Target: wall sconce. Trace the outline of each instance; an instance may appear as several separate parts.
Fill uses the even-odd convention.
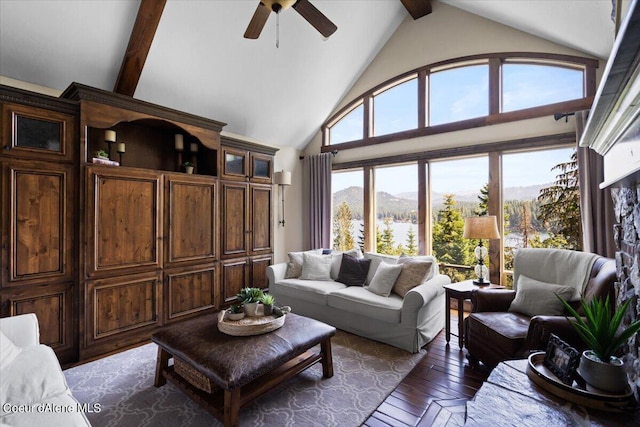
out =
[[[283,219],[279,222],[284,228],[285,224],[285,205],[284,186],[288,186],[291,185],[291,172],[282,170],[283,171],[275,172],[274,177],[274,184],[278,185],[281,193],[282,209],[281,218]]]
[[[465,218],[463,237],[471,239],[479,239],[479,243],[474,252],[476,258],[478,262],[474,269],[478,279],[473,281],[474,284],[480,286],[490,285],[490,281],[484,279],[490,274],[483,260],[489,255],[487,249],[483,244],[482,239],[499,239],[500,236],[497,225],[497,218],[493,215],[486,215],[488,216],[470,217]]]

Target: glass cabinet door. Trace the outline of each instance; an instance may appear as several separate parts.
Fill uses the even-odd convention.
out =
[[[227,147],[223,147],[222,150],[223,159],[222,172],[223,177],[229,179],[246,181],[248,175],[247,166],[248,152],[246,151]]]
[[[30,106],[8,103],[3,105],[2,112],[3,117],[4,141],[1,148],[3,156],[38,158],[53,160],[71,160],[71,152],[70,147],[74,129],[74,119],[72,115]]]
[[[252,182],[256,182],[271,183],[272,175],[272,160],[273,160],[271,156],[256,154],[251,154],[251,172],[250,179]]]

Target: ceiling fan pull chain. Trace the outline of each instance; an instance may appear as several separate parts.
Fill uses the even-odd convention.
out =
[[[279,48],[279,13],[276,13],[276,48]]]

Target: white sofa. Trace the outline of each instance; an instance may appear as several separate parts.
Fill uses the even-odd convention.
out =
[[[0,318],[0,426],[41,427],[60,427],[91,426],[79,405],[72,395],[55,354],[49,346],[39,344],[39,328],[36,314],[25,314],[12,317]]]
[[[368,286],[380,262],[396,264],[398,257],[366,253],[363,257],[373,259],[365,286],[347,286],[335,280],[303,280],[299,278],[285,278],[288,263],[281,263],[269,266],[267,272],[269,283],[269,292],[275,297],[277,306],[287,305],[292,308],[292,312],[319,320],[346,331],[400,348],[413,353],[418,352],[422,346],[431,341],[444,327],[445,311],[445,297],[443,285],[451,283],[449,276],[439,274],[437,260],[431,256],[415,257],[421,260],[428,260],[432,262],[431,271],[423,282],[409,291],[403,298],[393,292],[387,297],[370,292]]]

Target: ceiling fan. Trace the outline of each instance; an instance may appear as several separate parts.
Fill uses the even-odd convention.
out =
[[[245,32],[244,37],[250,39],[257,39],[265,25],[269,16],[272,11],[278,16],[281,11],[291,7],[294,9],[326,38],[330,36],[337,30],[337,26],[332,22],[314,6],[307,0],[261,0],[257,7]]]

